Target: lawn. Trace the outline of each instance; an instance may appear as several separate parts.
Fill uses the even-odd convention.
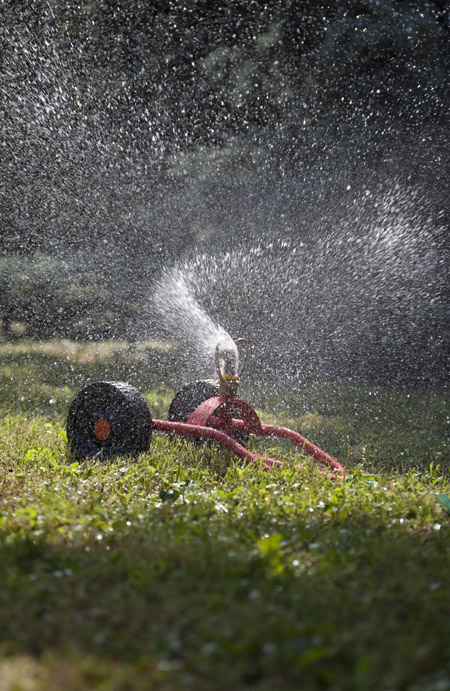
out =
[[[83,385],[96,379],[127,380],[144,392],[154,417],[165,418],[174,391],[153,362],[170,362],[171,353],[159,344],[77,344],[65,341],[0,343],[0,691],[49,691],[178,689],[260,691],[308,689],[450,691],[450,498],[450,403],[442,394],[401,392],[366,387],[316,386],[308,401],[290,402],[288,410],[275,401],[260,416],[293,427],[338,459],[349,471],[344,481],[333,481],[319,474],[308,460],[302,473],[294,469],[296,455],[271,441],[264,442],[264,454],[284,458],[285,468],[268,473],[241,464],[219,449],[155,435],[149,451],[136,458],[120,458],[107,462],[70,458],[65,437],[65,418],[70,401]]]

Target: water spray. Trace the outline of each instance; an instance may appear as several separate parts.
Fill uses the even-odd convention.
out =
[[[235,348],[228,343],[219,342],[215,349],[215,362],[219,385],[218,389],[207,382],[195,382],[188,384],[176,394],[169,409],[169,420],[152,419],[146,401],[135,388],[120,382],[95,382],[82,389],[71,404],[67,420],[67,436],[72,452],[79,456],[106,458],[119,455],[130,455],[146,452],[149,448],[153,431],[194,439],[215,441],[246,463],[256,464],[265,471],[285,465],[282,461],[252,453],[240,442],[252,435],[260,437],[286,439],[307,454],[334,478],[344,477],[344,468],[333,458],[296,432],[282,426],[263,424],[253,407],[236,395],[249,353],[249,344],[244,338],[233,339]],[[239,363],[238,343],[244,347],[244,355]]]

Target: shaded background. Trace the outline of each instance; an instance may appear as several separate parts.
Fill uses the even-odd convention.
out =
[[[390,212],[408,226],[404,266],[395,266],[395,293],[389,280],[363,338],[344,339],[320,360],[322,373],[349,375],[348,361],[357,376],[424,385],[446,385],[449,370],[449,283],[448,279],[450,67],[449,12],[447,2],[410,2],[402,0],[312,2],[297,0],[281,2],[106,2],[15,2],[2,3],[0,109],[2,125],[0,210],[0,309],[3,339],[23,331],[33,338],[141,338],[164,333],[159,317],[148,309],[149,295],[162,270],[179,260],[195,265],[201,252],[212,259],[284,238],[312,247],[335,238],[338,225],[348,243],[361,238],[369,250],[376,227],[361,221],[377,218],[380,201],[396,190],[397,207],[384,204],[384,227]],[[238,305],[233,315],[228,292],[221,302],[200,273],[197,297],[226,328],[253,323],[271,301],[281,304],[284,287],[283,266],[292,269],[292,253],[275,253],[273,282],[281,288],[274,295],[269,284],[258,300],[247,294],[249,282],[265,282],[271,257],[254,265],[245,286],[238,285],[239,266],[214,265],[223,283],[235,279]],[[312,321],[305,340],[304,320],[297,323],[291,299],[283,321],[269,324],[273,336],[282,337],[287,350],[296,351],[300,339],[306,357],[311,339],[329,349],[325,325]],[[309,291],[314,306],[330,303],[325,318],[341,319],[335,298],[343,284],[351,295],[352,276],[332,261],[324,265],[324,282],[331,266],[339,276],[326,290]],[[351,329],[371,305],[371,283],[363,290],[356,284],[352,293],[362,296],[348,324]],[[370,250],[358,254],[358,272],[371,264]],[[312,264],[324,253],[306,254]]]

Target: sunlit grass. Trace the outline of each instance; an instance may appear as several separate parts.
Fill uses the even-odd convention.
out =
[[[307,460],[301,473],[294,469],[296,454],[268,439],[262,449],[287,461],[283,470],[269,473],[243,465],[212,445],[198,445],[156,434],[148,452],[136,458],[119,458],[107,463],[70,458],[65,439],[66,410],[80,383],[100,374],[101,361],[77,363],[75,370],[65,369],[64,355],[44,358],[6,351],[0,370],[3,381],[0,429],[0,682],[12,689],[248,689],[424,689],[436,691],[450,687],[450,624],[448,616],[450,514],[438,496],[450,494],[450,482],[444,467],[422,449],[421,428],[414,428],[422,407],[419,394],[413,402],[404,395],[383,393],[379,416],[392,421],[386,436],[376,426],[370,438],[370,416],[351,417],[353,406],[345,396],[338,416],[327,410],[292,415],[265,413],[263,417],[294,427],[337,455],[350,471],[345,481],[333,482],[319,474]],[[154,416],[165,418],[172,394],[163,384],[144,390]],[[447,429],[436,424],[428,395],[426,412],[437,447],[445,454],[448,441]],[[113,361],[109,374],[126,374],[123,361]],[[444,399],[438,398],[434,412],[444,420]],[[394,406],[400,411],[398,423],[392,420]],[[417,450],[413,463],[409,463],[411,449]]]
[[[172,347],[169,343],[151,340],[134,342],[115,340],[105,340],[100,342],[76,341],[65,339],[55,339],[47,341],[19,340],[15,342],[0,342],[0,355],[30,355],[35,354],[59,358],[63,358],[68,361],[84,365],[96,362],[106,363],[123,354],[129,361],[136,358],[148,351],[168,352]]]

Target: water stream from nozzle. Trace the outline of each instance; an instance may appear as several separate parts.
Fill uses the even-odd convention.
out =
[[[153,290],[152,299],[152,307],[171,339],[181,344],[191,370],[204,372],[204,376],[209,378],[214,376],[214,362],[216,345],[223,352],[231,353],[237,364],[238,360],[238,353],[237,346],[230,334],[220,325],[216,323],[201,305],[194,295],[194,289],[185,273],[177,269],[165,270]]]
[[[447,345],[446,256],[439,250],[443,229],[435,224],[414,194],[399,187],[387,191],[381,188],[375,193],[354,194],[354,199],[336,223],[327,225],[323,219],[311,219],[312,228],[310,236],[277,236],[275,231],[261,240],[257,235],[235,243],[228,252],[211,252],[199,247],[165,272],[156,289],[155,303],[172,340],[182,338],[210,359],[216,344],[222,338],[234,349],[230,336],[217,322],[224,323],[233,335],[245,335],[252,344],[252,359],[249,370],[251,385],[270,394],[274,386],[301,393],[312,381],[365,381],[398,386],[413,385],[428,386],[433,379],[442,380]]]

